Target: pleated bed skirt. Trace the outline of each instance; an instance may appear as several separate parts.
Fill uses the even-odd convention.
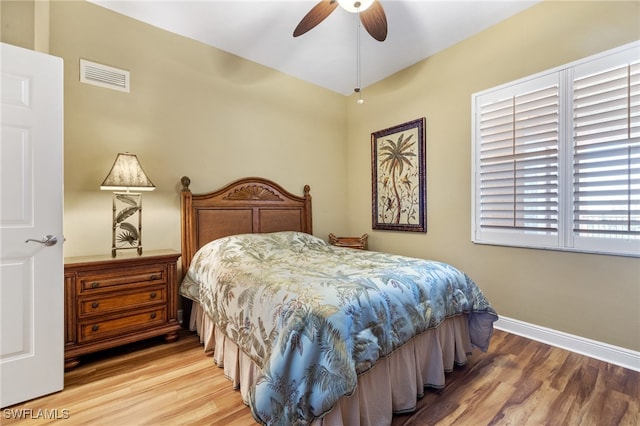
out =
[[[342,397],[329,413],[313,422],[314,426],[366,425],[377,426],[390,425],[393,413],[411,412],[416,408],[417,400],[424,395],[424,391],[426,387],[441,388],[445,386],[445,372],[452,371],[455,365],[464,365],[467,361],[467,356],[472,352],[467,314],[446,319],[438,328],[430,329],[407,342],[387,357],[382,358],[369,370],[359,375],[357,388],[353,395]],[[194,301],[191,313],[190,330],[198,332],[206,353],[213,352],[213,359],[217,366],[224,369],[224,374],[232,382],[234,389],[238,389],[244,403],[249,404],[248,392],[251,386],[259,378],[259,369],[251,359],[243,353],[233,341],[217,330],[213,322],[204,312],[199,304]]]

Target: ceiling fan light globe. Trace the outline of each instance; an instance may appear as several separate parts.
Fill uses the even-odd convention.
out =
[[[362,12],[367,9],[373,4],[375,0],[338,0],[339,5],[349,12],[354,13]]]

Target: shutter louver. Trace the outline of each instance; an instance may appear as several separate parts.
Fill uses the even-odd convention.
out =
[[[480,190],[481,194],[480,211],[480,228],[517,229],[529,233],[558,233],[558,158],[559,124],[559,89],[556,83],[528,93],[517,94],[492,102],[480,105]]]
[[[574,233],[579,236],[586,237],[640,239],[640,62],[630,64],[594,74],[574,79],[574,98],[573,119],[574,143],[573,147],[574,165],[573,185]]]

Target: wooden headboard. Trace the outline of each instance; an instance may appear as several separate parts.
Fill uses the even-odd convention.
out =
[[[297,196],[290,193],[277,184],[264,178],[254,177],[243,178],[215,191],[201,194],[193,194],[189,188],[190,179],[184,175],[181,180],[182,185],[181,196],[182,269],[185,274],[192,258],[198,249],[212,240],[231,235],[246,233],[263,233],[283,231],[298,231],[312,234],[312,215],[310,186],[304,185],[304,196]]]

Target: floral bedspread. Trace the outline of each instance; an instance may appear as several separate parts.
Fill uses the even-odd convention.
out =
[[[448,264],[375,252],[336,247],[308,234],[293,232],[279,232],[268,234],[245,234],[218,239],[205,246],[196,253],[180,289],[182,295],[198,302],[223,333],[234,341],[261,369],[256,385],[250,392],[250,405],[255,419],[264,424],[307,424],[329,411],[337,400],[355,390],[358,374],[370,368],[379,358],[387,355],[417,334],[436,326],[448,317],[468,312],[472,345],[486,351],[497,315],[476,284],[465,274]]]

